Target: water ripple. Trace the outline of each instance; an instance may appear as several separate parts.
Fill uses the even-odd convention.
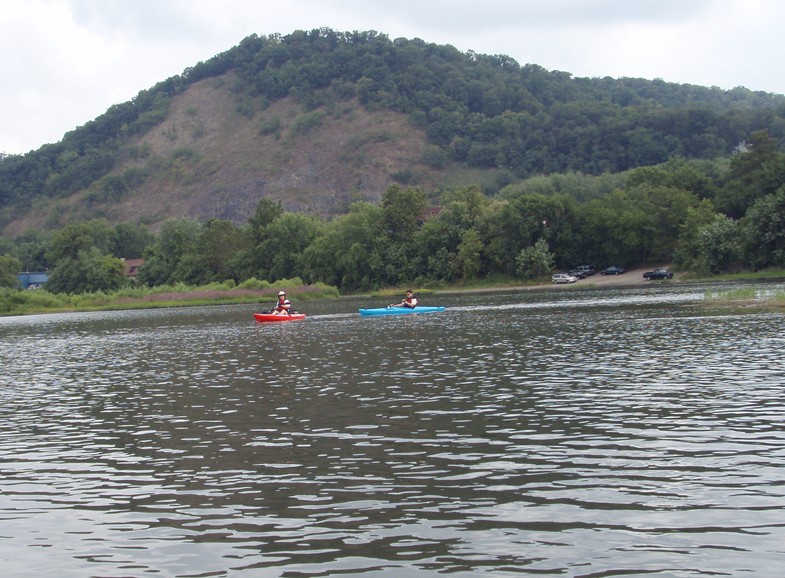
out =
[[[13,576],[118,576],[157,573],[169,576],[320,576],[346,573],[365,576],[542,575],[776,576],[785,558],[782,506],[785,496],[785,398],[782,387],[785,315],[718,315],[691,307],[703,293],[648,289],[637,292],[582,292],[464,297],[439,315],[370,320],[341,311],[316,312],[304,323],[270,327],[257,325],[238,307],[46,316],[0,321],[0,556]]]

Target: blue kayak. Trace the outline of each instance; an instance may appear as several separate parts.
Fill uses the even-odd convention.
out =
[[[426,313],[443,312],[446,308],[442,306],[417,306],[413,308],[403,307],[389,307],[381,308],[359,309],[359,313],[364,316],[381,315],[390,315],[413,314]]]

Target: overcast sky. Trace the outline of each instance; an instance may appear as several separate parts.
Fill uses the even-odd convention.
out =
[[[583,77],[638,77],[730,89],[738,86],[785,95],[785,43],[782,30],[785,19],[785,1],[769,0],[377,0],[145,0],[0,0],[0,152],[19,154],[62,139],[64,134],[104,113],[112,105],[128,101],[140,91],[232,47],[250,34],[265,35],[326,27],[339,31],[374,30],[393,38],[415,38],[479,53],[509,55],[522,65],[529,63]]]

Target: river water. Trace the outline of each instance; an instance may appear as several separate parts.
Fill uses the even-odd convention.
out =
[[[8,577],[325,577],[545,576],[598,577],[782,576],[785,560],[785,313],[739,313],[700,306],[706,287],[662,284],[634,289],[552,290],[431,297],[422,301],[448,306],[446,313],[382,318],[359,317],[356,308],[380,305],[370,300],[304,302],[308,320],[276,325],[254,323],[249,305],[0,318],[0,567]]]

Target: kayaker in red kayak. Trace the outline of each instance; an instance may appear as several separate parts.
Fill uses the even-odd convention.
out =
[[[274,315],[289,315],[290,313],[291,305],[290,301],[286,298],[286,294],[282,289],[278,294],[278,301],[274,307],[271,312]]]
[[[417,304],[418,301],[416,297],[410,289],[405,292],[407,294],[400,303],[390,304],[389,307],[401,307],[414,308]]]

